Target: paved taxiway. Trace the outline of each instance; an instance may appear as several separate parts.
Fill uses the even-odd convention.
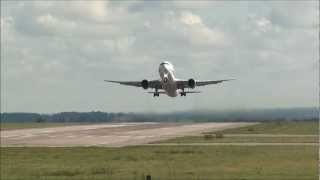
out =
[[[196,135],[202,133],[202,132],[213,131],[252,125],[256,123],[178,123],[107,123],[105,124],[83,125],[78,125],[62,127],[26,129],[10,130],[1,131],[1,146],[33,146],[56,147],[88,146],[96,146],[119,147],[133,145],[138,145],[150,143],[171,138],[189,135]]]

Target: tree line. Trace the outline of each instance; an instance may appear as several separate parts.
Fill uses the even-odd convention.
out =
[[[95,111],[87,112],[63,112],[51,114],[29,113],[18,112],[8,113],[1,113],[1,122],[73,122],[90,122],[94,123],[103,122],[229,122],[274,121],[298,121],[302,120],[313,121],[318,121],[319,112],[319,108],[287,108],[285,109],[262,109],[256,110],[210,111],[186,111],[167,113],[133,113],[117,112],[119,113]]]

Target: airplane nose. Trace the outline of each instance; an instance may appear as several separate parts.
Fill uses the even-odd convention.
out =
[[[163,78],[163,82],[166,83],[168,82],[168,75],[166,74],[164,74]]]
[[[163,79],[164,83],[167,83],[168,82],[168,78],[166,77]]]

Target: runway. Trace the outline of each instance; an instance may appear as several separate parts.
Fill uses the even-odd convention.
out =
[[[189,135],[197,135],[204,132],[221,130],[252,125],[257,123],[155,123],[151,122],[149,123],[111,123],[88,125],[76,125],[63,127],[45,128],[10,130],[1,131],[1,146],[4,147],[63,147],[86,146],[95,146],[118,147],[140,145],[167,139]]]

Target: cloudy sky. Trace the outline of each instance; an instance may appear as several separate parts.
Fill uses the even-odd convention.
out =
[[[130,0],[126,1],[54,1],[1,1],[1,103],[3,112],[33,112],[48,113],[64,111],[89,111],[168,112],[186,110],[248,109],[257,108],[302,107],[313,107],[318,105],[319,79],[319,18],[318,1],[274,1],[270,2],[250,1],[233,2],[229,1],[139,1]],[[158,79],[157,71],[159,63],[164,60],[171,61],[175,66],[178,78],[213,79],[235,78],[238,80],[217,85],[198,88],[205,93],[173,98],[162,96],[154,98],[141,88],[129,87],[105,83],[103,79],[128,80]]]

